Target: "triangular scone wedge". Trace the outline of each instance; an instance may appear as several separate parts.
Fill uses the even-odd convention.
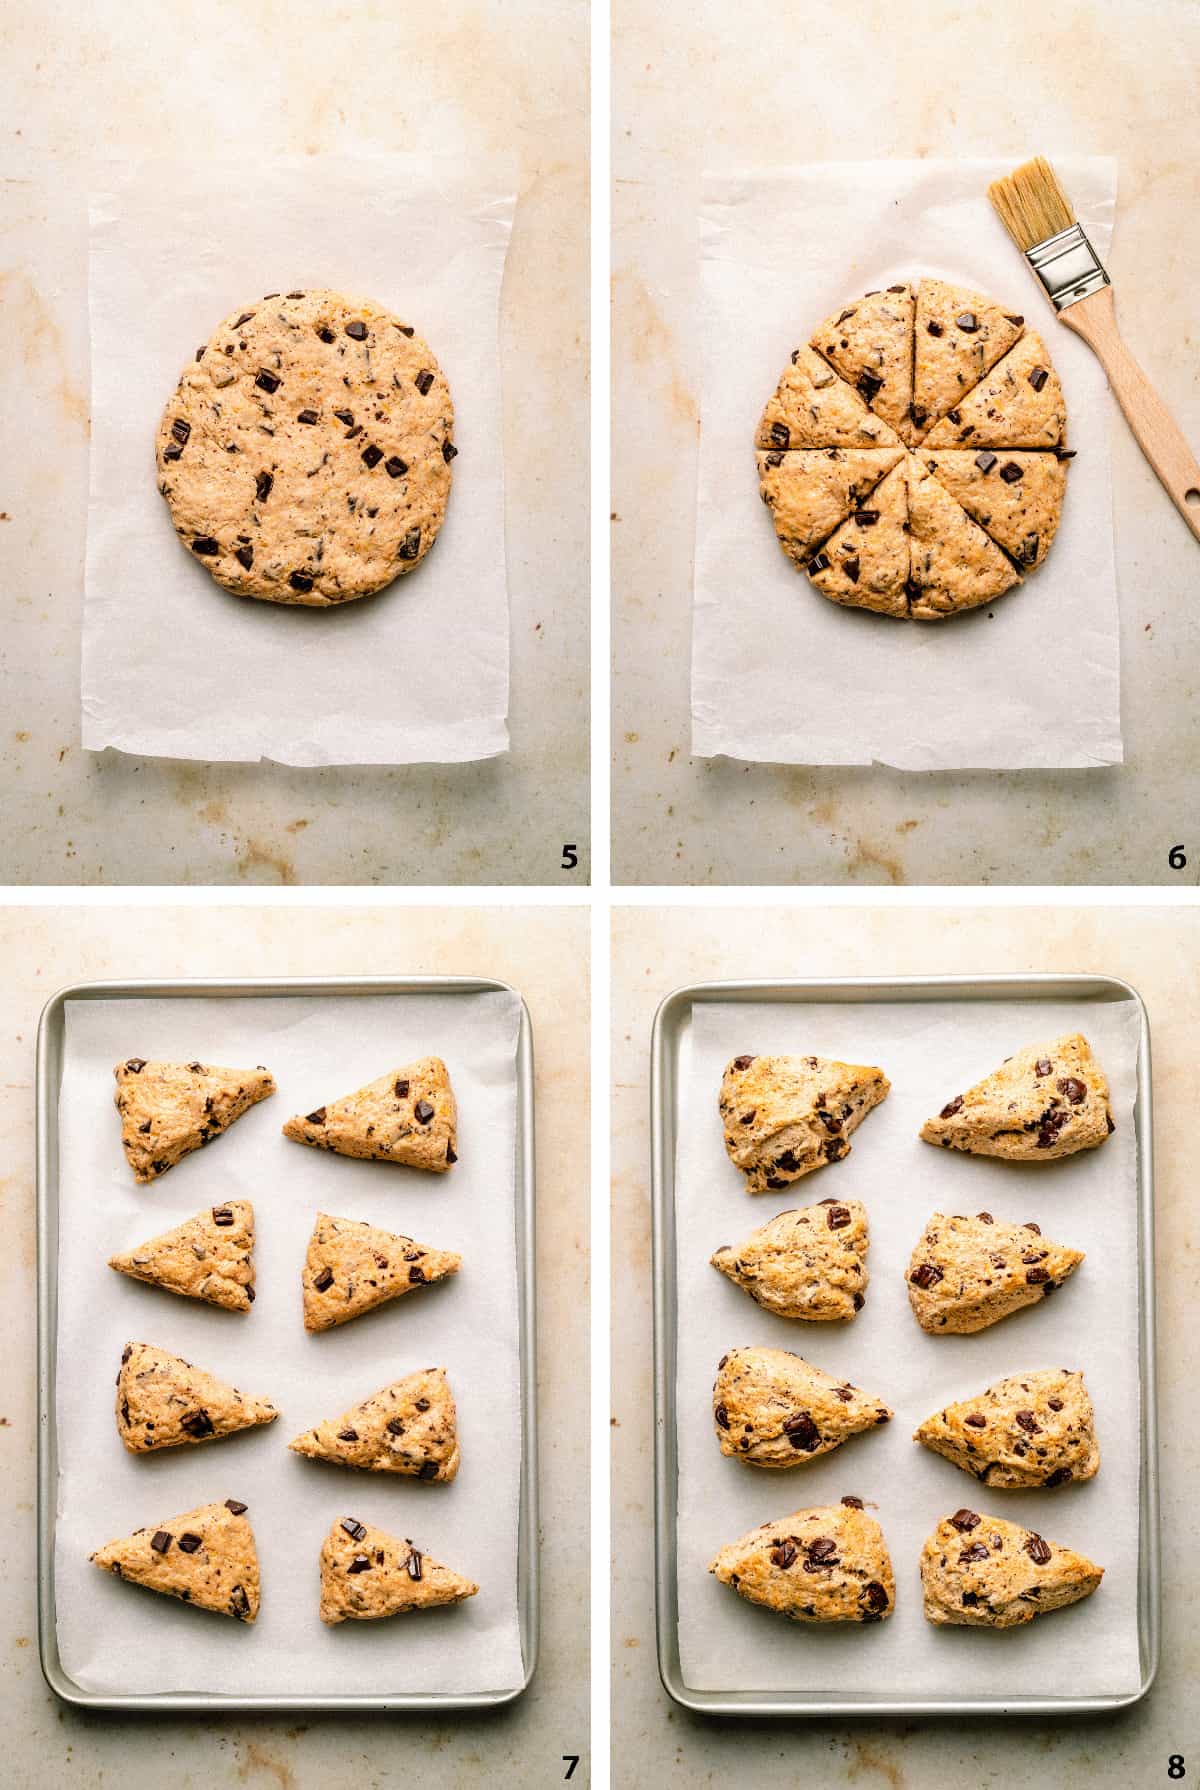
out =
[[[767,1468],[793,1468],[834,1450],[851,1437],[889,1421],[893,1413],[879,1398],[825,1372],[792,1353],[778,1349],[751,1347],[730,1350],[721,1360],[713,1392],[714,1429],[722,1454],[749,1465]]]
[[[279,1412],[269,1400],[245,1396],[234,1386],[162,1349],[143,1343],[128,1343],[122,1354],[116,1393],[116,1425],[123,1444],[130,1453],[144,1453],[224,1438],[241,1430],[274,1422]]]
[[[849,1137],[873,1107],[885,1098],[891,1085],[881,1069],[812,1056],[745,1056],[735,1057],[725,1070],[718,1099],[727,1153],[746,1178],[747,1192],[758,1193],[778,1189],[849,1154]]]
[[[907,476],[904,462],[888,473],[865,502],[856,509],[805,566],[811,579],[824,596],[841,605],[863,608],[891,616],[905,616],[908,612],[908,585],[910,561]]]
[[[434,1483],[447,1483],[455,1478],[460,1463],[455,1403],[443,1368],[431,1368],[405,1376],[342,1413],[338,1418],[321,1423],[291,1441],[289,1449],[310,1458],[372,1471],[398,1473]]]
[[[804,569],[818,545],[857,507],[863,503],[878,483],[904,456],[901,447],[873,449],[832,448],[815,450],[757,452],[761,496],[769,509],[782,550],[797,565]]]
[[[1019,1050],[990,1075],[950,1100],[937,1117],[926,1121],[919,1135],[928,1143],[975,1154],[1019,1161],[1046,1162],[1099,1146],[1116,1129],[1110,1111],[1108,1082],[1083,1035],[1071,1034]]]
[[[462,1263],[460,1255],[427,1247],[410,1238],[361,1222],[318,1213],[308,1247],[302,1279],[304,1324],[307,1331],[323,1331],[350,1321],[363,1313],[457,1272]]]
[[[812,1321],[851,1321],[862,1307],[869,1278],[865,1260],[869,1242],[867,1212],[859,1200],[830,1200],[779,1214],[735,1246],[721,1246],[709,1261],[765,1309],[782,1317]]]
[[[916,439],[910,412],[913,396],[913,340],[915,296],[912,286],[906,283],[867,295],[840,308],[822,324],[811,339],[811,345],[856,390],[875,414],[883,418],[906,443]]]
[[[1082,1600],[1097,1589],[1105,1571],[1087,1558],[1014,1523],[964,1508],[940,1522],[923,1546],[920,1563],[926,1619],[936,1625],[1006,1628],[1026,1623],[1038,1615]]]
[[[224,1503],[208,1503],[112,1542],[90,1555],[91,1562],[117,1577],[176,1598],[195,1607],[231,1616],[248,1624],[254,1623],[260,1608],[260,1578],[254,1535],[245,1515],[246,1505],[232,1498]]]
[[[253,1105],[275,1092],[274,1078],[261,1066],[248,1070],[206,1065],[194,1060],[188,1064],[148,1061],[133,1056],[114,1068],[117,1087],[114,1099],[121,1118],[122,1143],[136,1181],[149,1184],[187,1155],[223,1133]]]
[[[945,489],[1011,558],[1027,569],[1035,568],[1044,558],[1057,532],[1065,490],[1068,463],[1044,452],[1014,451],[998,454],[990,450],[922,449],[918,459]]]
[[[1082,1263],[1085,1254],[1043,1237],[1037,1224],[1013,1225],[998,1223],[986,1212],[972,1218],[934,1212],[912,1254],[906,1275],[910,1305],[921,1328],[931,1334],[971,1334],[1054,1292]]]
[[[949,411],[925,437],[924,447],[981,447],[993,449],[1065,449],[1067,420],[1064,393],[1041,338],[1031,330],[1000,360],[980,384]]]
[[[247,1311],[255,1298],[252,1252],[254,1245],[254,1213],[251,1201],[228,1200],[221,1205],[205,1209],[183,1223],[109,1259],[108,1266],[135,1279],[233,1311]]]
[[[854,1497],[838,1505],[801,1510],[758,1527],[720,1550],[708,1570],[748,1601],[801,1622],[877,1622],[892,1614],[895,1600],[894,1576],[881,1526]]]
[[[373,1620],[420,1609],[455,1603],[478,1594],[477,1584],[435,1560],[414,1546],[352,1516],[334,1522],[320,1550],[320,1619],[331,1626],[347,1620]]]
[[[1019,574],[992,540],[915,457],[908,457],[908,512],[911,546],[908,613],[917,619],[937,620],[987,603],[1022,581]]]
[[[870,411],[861,397],[810,346],[795,349],[790,363],[765,409],[756,434],[756,448],[781,450],[830,447],[863,448],[901,445],[895,432],[883,418]]]
[[[995,302],[972,290],[931,278],[922,278],[918,287],[915,318],[912,412],[919,432],[925,432],[963,399],[1022,336],[1024,325],[1022,316],[1005,313]]]
[[[914,1433],[914,1439],[994,1489],[1021,1489],[1051,1487],[1092,1478],[1099,1469],[1100,1455],[1095,1436],[1093,1407],[1081,1373],[1051,1368],[1012,1376],[997,1382],[975,1397],[951,1404],[926,1419]]]
[[[292,1140],[355,1158],[388,1161],[440,1173],[456,1162],[456,1103],[445,1062],[432,1055],[393,1070],[345,1096],[330,1101],[305,1116],[294,1117],[283,1126],[283,1133]]]

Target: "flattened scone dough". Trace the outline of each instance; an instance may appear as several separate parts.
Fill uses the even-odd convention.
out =
[[[444,1369],[430,1368],[409,1375],[385,1387],[334,1418],[309,1429],[289,1443],[290,1450],[310,1458],[372,1471],[396,1473],[433,1483],[449,1483],[456,1476],[460,1462],[455,1402]]]
[[[722,1357],[713,1391],[714,1429],[722,1454],[755,1467],[790,1469],[830,1452],[851,1437],[890,1421],[892,1413],[882,1400],[782,1349],[735,1348]]]
[[[348,1095],[331,1100],[306,1115],[294,1117],[283,1126],[284,1135],[297,1142],[355,1158],[388,1161],[438,1173],[444,1172],[457,1161],[457,1106],[447,1067],[442,1058],[430,1056],[390,1071]]]
[[[881,1069],[812,1056],[742,1056],[735,1058],[725,1069],[718,1102],[727,1153],[746,1178],[746,1189],[753,1194],[778,1189],[849,1154],[849,1137],[870,1110],[885,1098],[891,1085]]]
[[[840,1201],[831,1198],[811,1206],[781,1213],[735,1246],[722,1246],[710,1258],[711,1264],[749,1294],[760,1306],[782,1317],[816,1321],[852,1321],[864,1304],[869,1276],[865,1260],[870,1240],[866,1208],[855,1199]]]
[[[116,1423],[122,1443],[129,1452],[141,1454],[174,1447],[218,1440],[242,1430],[273,1422],[279,1414],[275,1406],[265,1398],[246,1395],[227,1382],[154,1345],[132,1342],[124,1348],[116,1383]]]
[[[308,1247],[302,1279],[304,1327],[313,1333],[339,1326],[362,1314],[456,1273],[462,1264],[459,1254],[433,1249],[406,1236],[392,1233],[366,1223],[318,1213]]]
[[[1105,1570],[1085,1557],[1016,1524],[965,1508],[942,1520],[924,1544],[920,1563],[926,1619],[934,1624],[1007,1628],[1027,1623],[1036,1616],[1084,1599],[1098,1588]]]
[[[913,1438],[994,1489],[1050,1488],[1093,1477],[1099,1469],[1100,1455],[1095,1436],[1093,1407],[1081,1373],[1051,1368],[1003,1378],[973,1398],[951,1404],[923,1421]]]
[[[221,1503],[209,1503],[164,1520],[159,1526],[142,1528],[97,1550],[90,1557],[93,1564],[117,1577],[190,1604],[252,1624],[260,1609],[260,1577],[254,1534],[245,1516],[247,1506],[234,1498]]]
[[[192,1061],[185,1064],[130,1057],[113,1069],[117,1087],[113,1098],[121,1120],[122,1145],[137,1182],[149,1183],[179,1162],[187,1154],[213,1141],[255,1104],[275,1092],[274,1078],[260,1065],[254,1069],[225,1068]]]
[[[996,1222],[986,1211],[973,1218],[934,1212],[913,1252],[906,1274],[910,1306],[921,1328],[931,1334],[973,1334],[1055,1291],[1082,1263],[1085,1254],[1044,1237],[1035,1221],[1018,1226]]]
[[[160,488],[180,540],[224,589],[280,604],[336,605],[377,591],[420,564],[441,528],[451,483],[453,410],[446,380],[431,349],[410,325],[376,304],[320,288],[267,296],[231,312],[186,367],[159,425],[155,451]]]
[[[320,1550],[320,1620],[332,1626],[346,1620],[373,1620],[420,1609],[455,1603],[478,1594],[478,1585],[436,1561],[407,1539],[401,1541],[384,1531],[350,1516],[334,1522]]]
[[[858,1498],[848,1495],[839,1505],[801,1510],[756,1528],[720,1550],[708,1570],[746,1600],[801,1622],[878,1622],[893,1613],[896,1589],[888,1551],[880,1524],[867,1514]]]
[[[235,1311],[248,1311],[255,1298],[253,1255],[254,1241],[254,1215],[251,1201],[230,1200],[217,1207],[207,1208],[181,1224],[148,1240],[135,1249],[112,1256],[107,1264],[120,1273],[177,1294]]]
[[[1110,1107],[1108,1082],[1082,1034],[1071,1034],[1019,1050],[990,1075],[958,1095],[922,1126],[920,1136],[928,1143],[975,1154],[1025,1162],[1045,1162],[1100,1146],[1115,1129]]]

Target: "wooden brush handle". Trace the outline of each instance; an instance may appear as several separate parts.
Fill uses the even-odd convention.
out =
[[[1196,539],[1200,541],[1200,464],[1169,412],[1124,343],[1115,315],[1113,287],[1108,286],[1064,308],[1058,320],[1086,341],[1102,363],[1114,393],[1142,451]]]

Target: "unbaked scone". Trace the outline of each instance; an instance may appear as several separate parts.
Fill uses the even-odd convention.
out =
[[[132,1056],[113,1069],[117,1086],[114,1101],[121,1118],[122,1143],[136,1181],[148,1184],[192,1152],[224,1132],[252,1106],[276,1091],[274,1079],[261,1065],[251,1070],[210,1066],[194,1061],[185,1064],[146,1060]]]
[[[796,349],[761,417],[755,445],[764,451],[830,447],[865,448],[901,445],[895,432],[884,419],[871,412],[863,400],[810,346]]]
[[[720,1550],[708,1570],[747,1600],[800,1622],[877,1622],[892,1614],[896,1591],[890,1559],[881,1527],[855,1497],[835,1506],[804,1509],[756,1528]]]
[[[916,457],[911,455],[907,464],[910,559],[908,578],[908,613],[917,620],[939,620],[991,602],[1022,581],[1020,575],[1002,551]]]
[[[912,286],[905,282],[868,294],[840,308],[821,325],[811,339],[811,345],[907,443],[918,438],[912,414],[913,386],[913,340],[915,297]]]
[[[1060,457],[1072,457],[1065,448],[1067,420],[1063,391],[1041,337],[1030,330],[991,370],[987,377],[967,396],[957,402],[924,438],[924,448],[961,447],[1052,451]]]
[[[940,1522],[923,1546],[920,1564],[926,1619],[933,1624],[1006,1628],[1029,1622],[1037,1615],[1074,1603],[1090,1595],[1099,1585],[1105,1571],[1090,1560],[1019,1525],[965,1508]]]
[[[923,278],[918,287],[914,336],[913,410],[923,433],[964,397],[1022,336],[1024,320],[1020,314],[1007,313],[992,300],[975,291],[934,278]]]
[[[279,1412],[269,1400],[244,1395],[234,1386],[162,1349],[133,1341],[124,1348],[116,1383],[116,1424],[121,1441],[129,1452],[141,1454],[189,1444],[218,1440],[245,1429],[274,1422]]]
[[[882,1070],[813,1056],[742,1056],[735,1057],[724,1072],[718,1101],[728,1155],[745,1176],[747,1192],[758,1193],[778,1189],[849,1153],[849,1137],[869,1111],[886,1097],[891,1085]]]
[[[248,1311],[255,1298],[255,1274],[252,1257],[254,1242],[254,1213],[251,1201],[229,1200],[220,1205],[207,1208],[181,1224],[150,1239],[134,1249],[112,1256],[107,1264],[118,1272],[177,1294],[234,1311]]]
[[[923,1421],[913,1438],[994,1489],[1020,1489],[1052,1487],[1093,1477],[1100,1465],[1092,1404],[1080,1372],[1049,1368],[1002,1379],[975,1397],[949,1405]]]
[[[323,1331],[345,1323],[367,1311],[456,1273],[461,1265],[460,1255],[430,1248],[410,1238],[361,1222],[318,1213],[308,1247],[302,1279],[304,1326],[309,1332]]]
[[[866,1208],[859,1201],[826,1199],[818,1204],[781,1213],[734,1246],[722,1246],[710,1258],[711,1264],[750,1295],[762,1307],[782,1317],[816,1321],[851,1321],[863,1306],[869,1275],[866,1265],[869,1236]]]
[[[863,505],[878,483],[903,459],[903,449],[897,448],[855,449],[833,447],[819,450],[759,451],[757,457],[760,494],[771,513],[781,548],[795,565],[806,568],[816,549],[853,511]]]
[[[253,1531],[245,1516],[247,1505],[232,1498],[223,1503],[205,1504],[114,1541],[90,1555],[91,1562],[116,1577],[176,1598],[197,1608],[225,1614],[252,1625],[260,1609],[260,1575]]]
[[[390,1161],[441,1174],[456,1162],[456,1103],[447,1068],[441,1057],[430,1056],[390,1071],[348,1095],[331,1100],[306,1115],[292,1118],[283,1127],[284,1135],[298,1142],[355,1158]]]
[[[778,1469],[795,1467],[834,1450],[851,1437],[889,1421],[893,1413],[879,1398],[831,1375],[790,1352],[773,1348],[751,1347],[731,1349],[721,1359],[713,1391],[714,1429],[722,1454],[753,1466]]]
[[[400,1474],[435,1483],[449,1483],[456,1476],[460,1461],[455,1403],[444,1369],[430,1368],[403,1377],[343,1412],[339,1417],[321,1423],[291,1441],[290,1450],[310,1458],[372,1471]]]
[[[1029,570],[1040,564],[1057,533],[1065,491],[1068,463],[1044,452],[946,449],[922,450],[918,458],[936,480],[1014,561]]]
[[[372,1620],[420,1609],[459,1602],[478,1593],[477,1584],[429,1557],[408,1540],[401,1541],[384,1531],[350,1516],[334,1522],[320,1551],[320,1621],[332,1626],[347,1620]]]
[[[926,1142],[971,1153],[1020,1161],[1045,1162],[1098,1146],[1114,1131],[1107,1080],[1083,1035],[1073,1034],[1019,1050],[994,1072],[953,1099],[921,1127],[921,1137]]]
[[[908,462],[898,463],[804,566],[819,591],[835,603],[902,618],[909,613],[911,547],[909,528]]]
[[[997,1222],[986,1212],[973,1218],[934,1212],[913,1251],[906,1274],[909,1302],[920,1327],[931,1334],[970,1334],[986,1328],[1024,1306],[1038,1302],[1061,1285],[1084,1261],[1084,1253],[1042,1237],[1038,1224],[1010,1225]]]

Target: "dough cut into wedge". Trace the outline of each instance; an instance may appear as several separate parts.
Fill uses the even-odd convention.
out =
[[[212,1066],[193,1061],[185,1064],[154,1061],[131,1057],[113,1069],[117,1087],[114,1100],[121,1119],[122,1144],[137,1183],[151,1183],[189,1154],[223,1133],[252,1106],[275,1092],[274,1078],[263,1067],[240,1069]]]
[[[883,477],[904,457],[901,447],[872,449],[830,448],[815,450],[757,452],[760,494],[770,510],[781,548],[796,565],[805,567],[815,551],[854,509],[862,505]]]
[[[722,1357],[713,1391],[714,1429],[722,1454],[752,1466],[777,1469],[795,1468],[834,1450],[852,1436],[885,1424],[894,1414],[879,1398],[814,1366],[793,1353],[779,1349],[754,1347],[733,1349]]]
[[[925,448],[960,447],[1065,451],[1067,418],[1063,391],[1041,338],[1031,330],[997,363],[984,380],[950,410],[924,438]]]
[[[445,1063],[438,1057],[431,1056],[392,1070],[348,1095],[327,1102],[305,1116],[292,1117],[283,1127],[284,1135],[297,1142],[355,1158],[390,1161],[441,1174],[456,1161],[456,1102]]]
[[[279,1413],[270,1400],[244,1395],[237,1388],[160,1347],[131,1341],[123,1351],[116,1384],[116,1426],[123,1445],[130,1453],[147,1453],[185,1445],[219,1440],[245,1429],[274,1422]]]
[[[993,1073],[949,1101],[938,1116],[923,1124],[920,1135],[925,1142],[970,1153],[1016,1161],[1047,1162],[1102,1145],[1114,1130],[1107,1080],[1082,1034],[1071,1034],[1020,1049]]]
[[[927,277],[920,280],[916,301],[912,406],[917,431],[925,432],[964,398],[1021,337],[1025,321],[1020,315],[1005,312],[994,301],[970,289]]]
[[[846,304],[823,323],[812,337],[811,345],[854,388],[873,412],[884,419],[906,443],[918,439],[911,414],[913,395],[913,341],[915,294],[912,285],[903,282]]]
[[[847,1497],[838,1505],[801,1510],[756,1528],[720,1550],[708,1570],[746,1600],[799,1622],[877,1622],[891,1615],[895,1601],[894,1575],[880,1524],[863,1509],[861,1500]]]
[[[810,346],[796,349],[764,411],[756,437],[756,446],[766,451],[831,447],[864,448],[902,445],[896,433],[882,417],[871,412],[860,396]]]
[[[814,1321],[852,1321],[863,1305],[869,1276],[865,1261],[870,1238],[866,1211],[860,1201],[827,1199],[819,1204],[781,1213],[735,1246],[724,1246],[711,1255],[711,1264],[746,1292],[761,1306],[781,1317]]]
[[[910,553],[908,510],[908,480],[906,463],[900,463],[884,477],[864,503],[858,506],[806,565],[809,576],[824,596],[844,606],[869,609],[877,613],[898,617],[908,616]]]
[[[1041,563],[1057,532],[1065,490],[1068,463],[1050,454],[1015,450],[999,454],[989,450],[922,450],[918,458],[937,481],[1012,559],[1029,571]]]
[[[218,1206],[205,1209],[183,1223],[109,1259],[108,1265],[119,1273],[185,1297],[197,1299],[231,1311],[248,1311],[254,1300],[254,1210],[250,1201],[230,1200]]]
[[[1100,1455],[1095,1436],[1093,1407],[1081,1373],[1060,1368],[1014,1375],[997,1382],[975,1397],[949,1405],[926,1419],[914,1433],[914,1439],[994,1489],[1050,1488],[1093,1477],[1099,1469]]]
[[[203,1609],[230,1616],[252,1625],[260,1609],[260,1580],[254,1533],[245,1515],[247,1506],[233,1498],[222,1503],[205,1504],[113,1541],[90,1555],[91,1562],[114,1576]]]
[[[477,1594],[479,1587],[468,1578],[432,1559],[409,1540],[399,1540],[385,1531],[350,1516],[335,1521],[322,1546],[320,1556],[320,1619],[331,1626],[347,1620],[371,1620],[462,1601]]]
[[[910,1305],[920,1327],[931,1334],[970,1334],[990,1326],[1024,1306],[1035,1303],[1056,1290],[1082,1263],[1085,1254],[1043,1237],[1036,1222],[1017,1225],[998,1223],[986,1212],[973,1218],[934,1212],[914,1250],[906,1274]]]
[[[370,1310],[456,1273],[461,1265],[460,1255],[430,1248],[411,1239],[362,1222],[318,1213],[308,1247],[302,1281],[305,1330],[316,1332],[336,1327]]]
[[[849,1154],[849,1137],[873,1107],[885,1098],[891,1085],[881,1069],[812,1056],[743,1056],[736,1057],[725,1070],[718,1099],[727,1153],[746,1178],[747,1192],[758,1193],[779,1189]]]
[[[335,1417],[304,1432],[289,1444],[290,1450],[314,1459],[371,1471],[401,1474],[432,1483],[449,1483],[456,1476],[460,1462],[455,1403],[443,1368],[430,1368],[403,1377]]]
[[[933,1624],[1008,1628],[1026,1623],[1039,1615],[1079,1601],[1097,1590],[1105,1570],[1092,1561],[1017,1524],[964,1508],[942,1520],[924,1544],[920,1563],[926,1619]]]
[[[914,456],[908,460],[908,516],[911,544],[909,615],[918,620],[938,620],[990,602],[1021,581],[1020,575],[990,538]]]

